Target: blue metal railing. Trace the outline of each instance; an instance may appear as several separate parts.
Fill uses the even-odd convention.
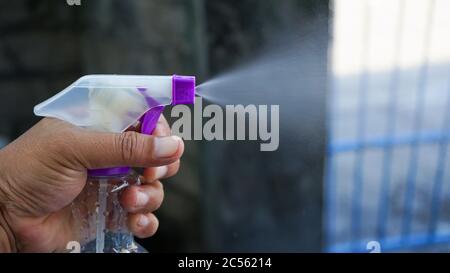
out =
[[[356,139],[344,140],[335,139],[332,128],[335,119],[333,106],[328,108],[328,124],[329,140],[326,167],[325,186],[327,251],[334,252],[366,252],[366,245],[368,241],[375,240],[379,242],[383,251],[402,251],[420,249],[450,243],[450,230],[438,231],[438,226],[442,207],[445,171],[448,156],[447,149],[450,139],[450,86],[441,93],[446,94],[446,106],[441,130],[429,131],[424,130],[425,95],[427,91],[429,79],[429,55],[433,22],[434,1],[429,1],[426,17],[426,29],[423,48],[423,61],[418,74],[416,99],[412,121],[413,125],[413,133],[405,134],[399,134],[397,117],[399,97],[399,67],[401,48],[401,40],[400,35],[403,29],[405,1],[401,0],[397,22],[394,58],[394,66],[390,75],[388,88],[389,100],[386,110],[387,120],[385,135],[375,137],[367,134],[367,107],[370,102],[367,95],[368,83],[371,79],[366,67],[369,44],[370,14],[367,4],[364,13],[364,27],[365,31],[362,43],[363,47],[361,60],[362,68],[359,79],[356,130]],[[365,153],[370,150],[382,151],[381,178],[378,185],[379,189],[375,232],[373,236],[364,236],[362,222],[365,180],[363,175],[368,165]],[[414,208],[418,179],[418,173],[421,167],[420,148],[429,144],[437,145],[436,155],[437,161],[434,173],[427,179],[431,197],[428,212],[428,221],[426,231],[418,232],[412,228],[414,221]],[[393,151],[395,147],[408,147],[410,152],[407,164],[407,173],[404,183],[404,197],[399,230],[400,234],[393,235],[388,233],[389,219],[388,215],[391,203],[390,196],[393,172]],[[350,218],[347,226],[350,231],[350,235],[342,239],[337,231],[337,222],[339,215],[337,207],[339,196],[337,191],[342,182],[337,179],[341,170],[336,163],[336,157],[345,153],[354,155],[353,173],[351,177],[352,191],[350,195]],[[335,90],[331,90],[330,100],[332,104],[338,95]]]

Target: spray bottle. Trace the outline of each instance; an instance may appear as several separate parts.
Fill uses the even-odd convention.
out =
[[[193,104],[195,95],[195,77],[187,76],[134,76],[112,75],[89,75],[81,78],[59,93],[34,107],[34,112],[37,116],[52,117],[66,121],[78,126],[98,131],[118,133],[125,131],[129,127],[140,123],[141,133],[148,134],[152,133],[165,106],[181,104]],[[80,252],[94,252],[98,253],[115,252],[146,252],[134,242],[133,236],[128,230],[126,224],[127,213],[123,210],[119,202],[119,197],[122,190],[131,185],[140,184],[139,176],[128,166],[112,168],[89,170],[85,188],[71,205],[73,234],[68,234],[69,239],[68,246],[78,246]]]

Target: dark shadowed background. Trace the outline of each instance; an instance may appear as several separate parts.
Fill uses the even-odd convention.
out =
[[[39,120],[32,112],[33,106],[60,91],[81,76],[87,74],[137,74],[162,75],[181,74],[196,75],[200,83],[253,59],[268,47],[277,52],[278,41],[288,41],[295,35],[298,48],[298,76],[304,87],[289,103],[290,107],[280,108],[280,148],[275,152],[260,153],[258,143],[244,141],[236,142],[212,141],[187,141],[183,164],[178,176],[165,182],[166,195],[165,202],[157,214],[160,219],[160,229],[155,237],[139,241],[151,252],[180,251],[234,251],[239,252],[322,251],[323,210],[322,193],[326,131],[325,126],[328,50],[328,1],[308,0],[206,0],[113,0],[81,1],[81,6],[70,6],[63,0],[42,1],[26,0],[2,1],[0,5],[0,131],[2,146],[17,137]],[[284,122],[283,115],[295,117],[295,124],[290,120]],[[289,126],[306,130],[288,130]]]

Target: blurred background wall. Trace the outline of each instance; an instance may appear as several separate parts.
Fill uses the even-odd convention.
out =
[[[286,29],[300,34],[301,56],[309,59],[307,63],[299,63],[299,75],[309,88],[304,98],[300,95],[294,104],[299,107],[293,114],[300,116],[299,125],[309,129],[304,132],[292,134],[282,130],[279,151],[268,154],[261,154],[256,144],[241,142],[206,142],[188,141],[182,168],[178,176],[165,183],[166,195],[165,203],[158,213],[161,224],[157,236],[140,242],[151,251],[320,251],[322,247],[322,196],[323,156],[325,152],[325,98],[328,42],[328,1],[298,0],[245,0],[241,1],[203,0],[131,0],[127,1],[113,0],[81,1],[81,6],[68,6],[64,0],[41,1],[18,0],[1,3],[0,10],[0,134],[5,145],[39,120],[31,114],[33,106],[61,90],[82,75],[96,73],[143,74],[194,74],[200,83],[247,60]],[[316,94],[316,100],[310,101],[307,94]]]
[[[450,235],[449,229],[450,197],[449,187],[450,175],[450,163],[448,159],[450,119],[450,39],[448,33],[450,26],[450,2],[445,0],[337,0],[333,2],[333,25],[329,80],[328,152],[325,191],[327,242],[329,251],[344,252],[351,251],[366,252],[368,242],[375,241],[381,246],[381,251],[449,251]]]

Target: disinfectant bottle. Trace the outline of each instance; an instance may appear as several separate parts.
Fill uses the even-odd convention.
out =
[[[187,76],[134,76],[112,75],[89,75],[81,78],[59,93],[34,107],[35,114],[40,116],[57,118],[91,130],[119,133],[124,131],[131,127],[140,124],[141,133],[148,134],[152,133],[165,106],[181,104],[193,104],[195,96],[195,77]],[[128,166],[112,168],[89,170],[85,187],[81,193],[71,205],[71,222],[73,234],[68,234],[67,247],[81,252],[112,253],[146,252],[134,242],[133,235],[128,231],[126,222],[127,214],[120,205],[119,198],[122,191],[128,186],[140,184],[139,176]]]

